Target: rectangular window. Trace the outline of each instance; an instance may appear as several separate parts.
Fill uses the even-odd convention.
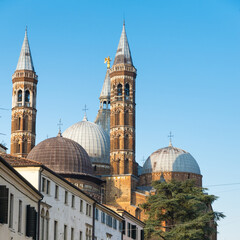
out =
[[[99,211],[96,207],[95,210],[95,219],[98,220]]]
[[[47,184],[46,193],[49,194],[50,194],[50,182],[51,181],[47,180]]]
[[[136,239],[136,234],[137,230],[136,225],[131,225],[131,237],[132,239]]]
[[[83,212],[83,200],[80,199],[80,212]]]
[[[142,228],[141,233],[141,240],[144,240],[144,230]]]
[[[91,218],[91,205],[89,205],[89,215]]]
[[[59,197],[59,186],[57,185],[55,185],[55,199],[58,199]]]
[[[19,200],[19,204],[18,219],[18,232],[21,233],[22,219],[22,202],[23,201]]]
[[[112,217],[108,215],[107,214],[106,224],[110,227],[112,227]]]
[[[10,194],[10,205],[9,220],[9,227],[12,228],[13,228],[13,209],[14,211],[13,207],[14,209],[13,203],[14,205],[14,199],[13,194]]]
[[[119,223],[119,230],[120,232],[124,229],[122,229],[122,224],[120,220]]]
[[[83,240],[82,231],[80,231],[79,240]]]
[[[117,220],[115,218],[113,221],[113,228],[116,229],[117,229]]]
[[[124,219],[122,222],[122,231],[125,236],[126,223]]]
[[[71,228],[71,240],[74,240],[74,228]]]
[[[65,191],[65,196],[64,203],[67,204],[68,202],[68,193],[69,192]]]
[[[45,191],[46,180],[43,176],[42,181],[42,192],[46,192]]]
[[[8,215],[9,207],[8,209],[9,203],[9,189],[5,187],[7,186],[0,185],[0,223],[5,224],[9,223],[8,222]]]
[[[56,221],[54,221],[54,240],[58,240],[57,235],[58,237],[58,222]]]
[[[64,240],[67,240],[67,225],[64,225]]]
[[[76,196],[72,195],[72,200],[71,207],[74,208],[75,206],[75,197]]]
[[[88,213],[89,209],[88,208],[89,206],[86,202],[86,215],[90,214]]]
[[[131,237],[131,225],[132,224],[128,223],[128,237]]]
[[[105,213],[103,212],[101,212],[101,222],[105,224]]]

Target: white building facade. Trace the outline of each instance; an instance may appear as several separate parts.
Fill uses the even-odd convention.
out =
[[[16,171],[0,156],[0,239],[5,240],[12,239],[17,240],[38,239],[38,213],[42,196],[39,191],[35,188],[28,182]]]
[[[123,239],[124,240],[133,240],[131,239],[140,240],[144,240],[144,228],[145,224],[141,221],[132,215],[125,211],[120,209],[115,211],[124,218],[122,227]]]
[[[95,208],[95,212],[94,216],[95,220],[94,225],[95,232],[95,236],[94,240],[121,240],[122,238],[122,221],[125,219],[115,212],[101,204],[97,203],[96,202]]]
[[[16,170],[25,178],[32,182],[33,185],[39,189],[43,196],[40,208],[40,228],[39,232],[40,240],[92,240],[93,232],[93,212],[94,200],[72,184],[44,166],[30,166],[26,167],[15,167]]]

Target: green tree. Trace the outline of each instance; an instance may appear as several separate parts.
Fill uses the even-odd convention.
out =
[[[148,220],[146,221],[145,232],[146,239],[178,240],[211,240],[210,236],[216,232],[217,221],[225,217],[222,213],[212,211],[212,203],[218,198],[215,196],[206,194],[207,189],[201,188],[196,186],[195,181],[189,180],[181,182],[172,180],[168,183],[164,181],[157,181],[152,184],[156,193],[149,196],[147,202],[141,205],[148,216]]]

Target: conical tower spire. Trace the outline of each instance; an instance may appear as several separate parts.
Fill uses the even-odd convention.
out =
[[[129,64],[133,65],[131,54],[130,50],[126,33],[125,26],[125,22],[124,20],[123,27],[120,39],[118,46],[117,52],[115,58],[113,66],[114,65],[123,63],[124,64]]]
[[[104,82],[100,96],[100,99],[104,98],[105,99],[109,101],[110,101],[110,91],[111,91],[110,87],[111,87],[110,83],[110,79],[109,70],[111,69],[107,69],[107,71],[105,77]]]
[[[25,35],[22,47],[16,70],[26,70],[35,71],[33,63],[30,49],[28,39],[27,33],[27,29],[26,27],[25,34]]]

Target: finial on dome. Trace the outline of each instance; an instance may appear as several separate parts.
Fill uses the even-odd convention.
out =
[[[62,124],[63,125],[61,121],[61,119],[59,119],[59,123],[57,124],[59,127],[59,131],[57,136],[60,137],[62,137],[61,128]]]
[[[169,138],[169,147],[172,147],[172,138],[175,136],[173,135],[172,134],[171,130],[168,136]]]
[[[62,137],[62,134],[60,128],[57,136],[58,137]]]
[[[86,111],[88,110],[86,104],[85,105],[83,111],[85,112],[84,115],[83,121],[88,121]]]

